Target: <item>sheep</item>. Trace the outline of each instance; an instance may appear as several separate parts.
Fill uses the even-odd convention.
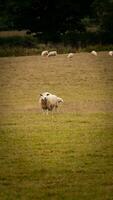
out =
[[[91,54],[95,56],[97,56],[97,52],[93,50],[92,52],[91,50]]]
[[[109,51],[108,55],[109,54],[111,56],[113,56],[113,51]]]
[[[67,56],[67,58],[72,58],[74,55],[74,53],[69,53]]]
[[[57,55],[57,51],[51,51],[48,53],[48,57],[52,56],[56,56]]]
[[[43,111],[47,111],[47,115],[49,110],[50,111],[57,110],[59,103],[63,103],[64,102],[62,98],[58,97],[57,96],[52,94],[48,92],[43,92],[45,93],[40,94],[39,103]]]
[[[48,51],[46,50],[44,51],[42,51],[41,56],[47,56],[48,55]]]

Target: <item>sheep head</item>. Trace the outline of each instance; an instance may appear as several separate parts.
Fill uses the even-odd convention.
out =
[[[47,104],[47,96],[49,96],[51,94],[47,92],[44,93],[40,94],[40,97],[39,102],[43,110],[44,108],[44,110],[47,109],[48,109]]]

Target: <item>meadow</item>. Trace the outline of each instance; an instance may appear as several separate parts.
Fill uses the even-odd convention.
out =
[[[64,200],[113,200],[113,58],[106,52],[99,52],[97,57],[93,56],[89,53],[76,53],[72,59],[67,59],[67,54],[62,54],[55,57],[48,58],[39,56],[8,57],[0,58],[0,199],[3,200]],[[59,107],[58,113],[46,115],[42,113],[38,103],[39,93],[46,91],[56,94],[64,99],[64,104]]]

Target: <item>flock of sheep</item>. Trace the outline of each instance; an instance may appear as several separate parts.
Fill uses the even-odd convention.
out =
[[[95,56],[99,55],[98,54],[97,52],[93,50],[92,52],[91,50],[91,54]],[[109,56],[113,56],[113,51],[110,51],[108,52]]]
[[[57,51],[52,51],[48,52],[47,50],[43,51],[42,50],[41,56],[45,56],[49,57],[53,56],[57,56]],[[99,55],[98,54],[94,49],[92,52],[91,50],[91,54],[95,56]],[[72,58],[74,55],[74,53],[68,53],[67,58]],[[113,56],[113,51],[110,51],[108,52],[109,56]]]
[[[57,110],[57,109],[59,105],[59,104],[64,102],[63,99],[55,95],[48,92],[43,92],[45,93],[40,94],[39,103],[43,111],[46,111],[47,115],[49,110],[50,111]],[[51,56],[55,56],[57,55],[57,51],[52,51],[48,52],[46,49],[46,51],[42,51],[41,56],[45,56],[49,57]],[[67,56],[67,58],[72,58],[74,55],[74,53],[69,53]],[[94,51],[91,51],[91,53],[92,55],[97,56],[98,55],[96,51],[92,50]],[[109,56],[113,56],[113,51],[110,51],[108,52]]]
[[[48,56],[46,57],[56,56],[57,55],[57,51],[52,51],[48,52],[47,50],[43,51],[42,50],[41,56]],[[66,56],[69,58],[72,58],[74,55],[74,53],[70,53]]]

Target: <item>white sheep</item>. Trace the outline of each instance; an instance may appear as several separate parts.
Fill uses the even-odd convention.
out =
[[[48,57],[52,56],[56,56],[57,55],[57,51],[51,51],[48,53]]]
[[[67,56],[67,58],[72,58],[74,55],[74,53],[69,53]]]
[[[45,92],[41,94],[40,95],[39,103],[43,111],[45,111],[43,110],[47,111],[47,115],[48,113],[48,111],[57,110],[59,103],[63,103],[64,102],[62,98],[58,97],[57,96],[52,94],[48,92]]]
[[[95,56],[97,56],[97,52],[93,50],[92,52],[91,50],[91,54]]]
[[[108,55],[109,54],[111,56],[113,56],[113,51],[109,51]]]
[[[41,56],[47,56],[48,55],[48,51],[46,50],[44,51],[42,51]]]

